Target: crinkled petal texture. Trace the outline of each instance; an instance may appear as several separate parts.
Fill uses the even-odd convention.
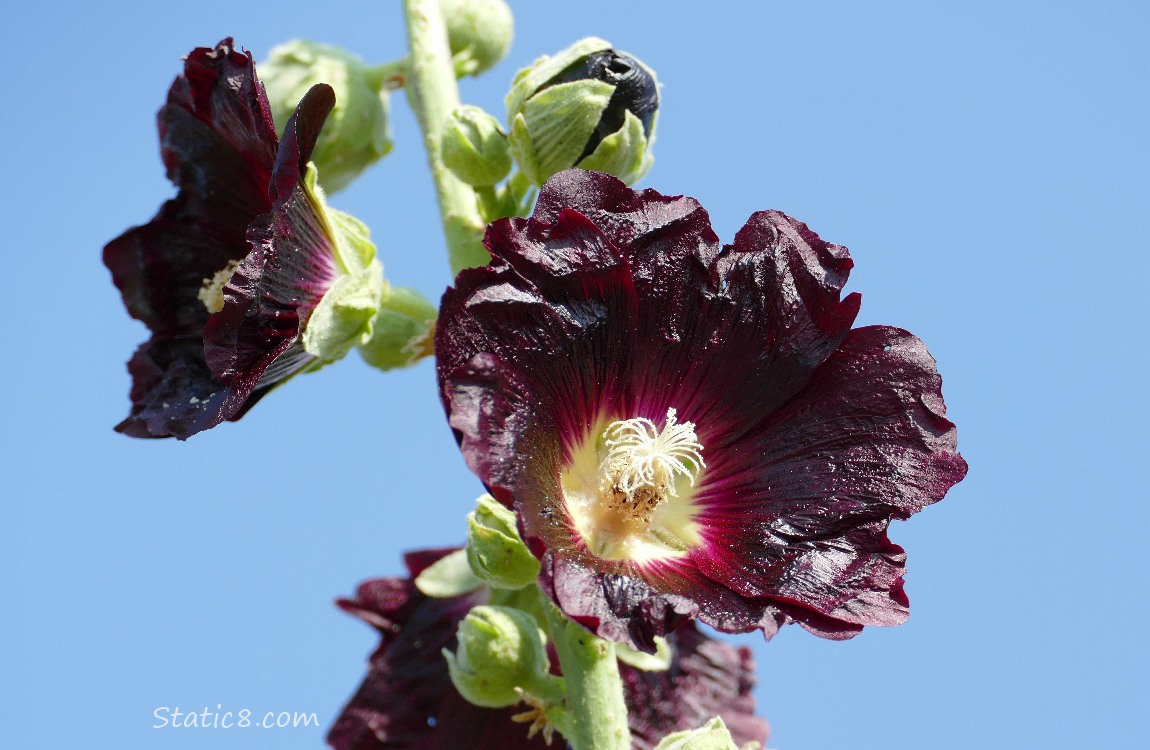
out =
[[[763,631],[768,638],[792,620],[827,638],[848,638],[867,624],[895,624],[906,619],[902,550],[887,539],[887,524],[940,499],[965,473],[952,424],[947,421],[934,361],[919,340],[898,328],[851,328],[861,298],[840,295],[852,264],[846,248],[824,242],[804,224],[776,211],[755,213],[730,245],[720,245],[701,206],[690,198],[633,191],[608,175],[572,169],[547,181],[532,218],[501,220],[488,229],[489,267],[464,271],[443,298],[436,341],[441,397],[467,463],[497,498],[517,511],[524,538],[544,563],[540,582],[565,613],[602,637],[652,652],[655,638],[695,617],[725,632]],[[691,539],[672,553],[629,559],[596,555],[581,534],[561,478],[611,421],[644,418],[660,425],[670,408],[693,426],[706,464],[690,492]]]
[[[229,37],[213,48],[198,48],[189,55],[158,116],[162,156],[168,175],[179,191],[148,224],[131,229],[105,246],[103,257],[131,315],[148,325],[151,336],[128,362],[132,381],[130,416],[115,429],[136,437],[186,437],[229,419],[237,419],[275,384],[311,363],[296,344],[299,327],[334,276],[334,264],[322,244],[309,244],[305,258],[297,257],[304,229],[319,222],[315,209],[285,186],[296,183],[334,100],[330,87],[317,87],[305,99],[279,145],[266,96],[249,55],[235,49]],[[207,281],[234,269],[231,281],[223,291],[224,309],[212,315],[200,296]],[[215,350],[240,350],[236,355],[205,357],[205,337]]]
[[[432,550],[406,555],[410,578],[375,579],[361,584],[354,599],[339,600],[340,607],[378,629],[382,642],[370,660],[366,678],[329,731],[328,743],[337,750],[455,750],[463,747],[478,750],[540,750],[547,747],[541,735],[528,739],[528,725],[510,720],[523,706],[492,710],[470,704],[454,690],[441,650],[456,648],[456,627],[472,607],[485,601],[483,592],[445,599],[427,598],[411,582],[423,569],[451,550]],[[739,746],[755,740],[766,745],[768,722],[754,715],[754,664],[749,650],[714,641],[689,625],[669,638],[672,657],[669,669],[653,672],[641,671],[621,662],[620,666],[635,749],[651,750],[665,734],[697,727],[716,715],[722,716]]]

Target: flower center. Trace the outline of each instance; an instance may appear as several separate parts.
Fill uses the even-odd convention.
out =
[[[569,514],[589,550],[604,559],[643,561],[681,554],[702,541],[694,522],[693,488],[700,473],[706,466],[693,422],[678,423],[676,409],[668,409],[662,430],[650,419],[639,417],[611,422],[596,438],[574,451],[572,463],[560,476]]]
[[[603,434],[607,453],[600,467],[600,488],[605,502],[645,524],[650,523],[652,513],[665,499],[679,495],[674,483],[677,476],[686,477],[693,486],[698,473],[705,465],[701,454],[702,446],[698,441],[692,422],[677,424],[676,409],[670,408],[661,432],[651,420],[642,417],[613,422]]]
[[[214,314],[223,309],[224,305],[223,289],[234,274],[240,262],[232,259],[224,268],[217,272],[210,278],[205,278],[197,296],[210,314]]]

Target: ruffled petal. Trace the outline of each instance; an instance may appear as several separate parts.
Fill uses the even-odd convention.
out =
[[[805,608],[849,625],[896,624],[905,619],[907,602],[901,586],[905,553],[886,538],[889,519],[905,518],[938,500],[966,474],[966,464],[957,452],[955,427],[946,417],[936,364],[920,340],[903,330],[877,326],[853,330],[801,392],[755,427],[745,442],[713,459],[698,495],[709,543],[692,555],[701,572],[746,596],[779,598]]]
[[[197,296],[204,280],[249,253],[245,233],[249,223],[272,207],[267,188],[274,162],[277,142],[266,101],[250,56],[233,48],[230,37],[213,49],[197,48],[186,58],[184,74],[177,78],[158,117],[162,156],[170,179],[180,190],[176,198],[166,203],[150,224],[130,230],[104,247],[104,259],[131,315],[145,323],[158,336],[198,335],[209,315]]]
[[[690,623],[675,632],[668,642],[673,653],[669,669],[657,671],[642,671],[624,666],[620,669],[628,706],[633,745],[638,750],[652,750],[663,737],[672,732],[697,728],[716,715],[722,718],[738,747],[754,742],[765,748],[769,734],[769,722],[754,714],[755,704],[753,694],[755,668],[752,653],[745,647],[736,647],[707,637]]]

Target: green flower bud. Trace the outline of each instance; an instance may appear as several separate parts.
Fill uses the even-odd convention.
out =
[[[379,300],[378,311],[374,320],[371,338],[359,346],[360,354],[367,363],[381,370],[386,370],[406,367],[433,353],[433,337],[437,308],[420,293],[410,288],[385,285]]]
[[[564,691],[562,679],[550,674],[544,633],[531,615],[513,608],[496,606],[476,606],[459,625],[457,650],[454,654],[445,649],[443,653],[447,661],[452,681],[459,693],[470,702],[481,707],[500,708],[514,705],[522,700],[522,692],[544,699],[557,700]]]
[[[540,563],[523,542],[517,530],[515,514],[488,495],[483,495],[477,501],[477,508],[468,515],[468,541],[466,546],[468,561],[476,576],[494,588],[505,589],[519,589],[534,583],[540,572]]]
[[[505,57],[510,48],[514,33],[514,19],[510,9],[504,0],[440,0],[447,29],[448,37],[457,76],[475,76],[489,69]]]
[[[506,136],[496,119],[479,107],[465,105],[455,109],[449,117],[441,134],[441,157],[444,163],[461,181],[476,187],[492,186],[504,179],[510,173],[512,162]]]
[[[336,103],[312,156],[320,171],[322,185],[329,193],[342,189],[370,165],[390,152],[392,145],[389,126],[389,99],[360,58],[339,48],[303,40],[295,40],[273,48],[268,59],[259,65],[259,72],[267,92],[276,126],[280,132],[303,95],[316,83],[327,83],[335,89]]]
[[[654,750],[741,750],[734,741],[721,718],[715,717],[698,729],[680,731],[668,735],[660,741]],[[760,743],[754,742],[750,745],[757,748]]]
[[[608,172],[632,184],[648,170],[653,160],[649,150],[653,137],[658,104],[658,84],[652,71],[633,57],[613,50],[608,42],[593,37],[579,41],[553,58],[544,57],[517,75],[507,99],[510,144],[513,156],[528,179],[538,186],[555,173],[574,166]]]

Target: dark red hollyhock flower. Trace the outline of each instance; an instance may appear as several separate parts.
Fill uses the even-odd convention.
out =
[[[720,245],[701,206],[692,198],[633,191],[607,175],[571,169],[545,184],[532,218],[500,220],[487,229],[490,266],[463,271],[443,298],[435,348],[443,402],[467,463],[500,501],[516,510],[524,538],[543,563],[540,583],[565,613],[601,637],[651,651],[654,639],[694,616],[724,632],[762,631],[768,637],[792,620],[824,638],[849,638],[866,625],[893,625],[906,620],[908,602],[903,590],[904,550],[887,539],[887,524],[940,499],[967,471],[947,419],[934,362],[922,342],[902,329],[875,326],[850,329],[861,302],[858,293],[839,298],[852,264],[846,248],[824,242],[804,224],[776,211],[755,213],[730,245]]]
[[[485,601],[484,592],[444,599],[429,598],[419,592],[411,580],[426,567],[452,550],[427,550],[404,557],[411,577],[369,580],[359,587],[355,598],[337,601],[340,607],[378,629],[382,642],[370,659],[368,675],[330,730],[327,743],[337,750],[455,750],[462,747],[480,750],[541,750],[547,747],[541,734],[529,739],[527,725],[510,720],[523,706],[500,709],[481,708],[465,701],[452,686],[441,650],[456,648],[456,627],[472,607]],[[635,749],[650,750],[669,732],[699,727],[715,715],[721,715],[739,745],[754,741],[766,745],[768,722],[754,715],[753,683],[754,665],[749,650],[710,639],[688,624],[667,639],[673,655],[669,669],[645,672],[620,663]]]
[[[302,176],[322,126],[335,101],[332,89],[323,84],[310,90],[285,129],[283,144],[278,142],[265,93],[249,55],[235,49],[229,37],[212,49],[199,47],[189,55],[157,118],[163,159],[168,175],[179,191],[148,224],[131,229],[105,246],[103,257],[131,315],[145,323],[152,334],[127,364],[133,379],[130,416],[115,428],[133,437],[186,437],[230,419],[235,421],[275,385],[315,361],[298,340],[305,322],[337,274],[328,240]]]

